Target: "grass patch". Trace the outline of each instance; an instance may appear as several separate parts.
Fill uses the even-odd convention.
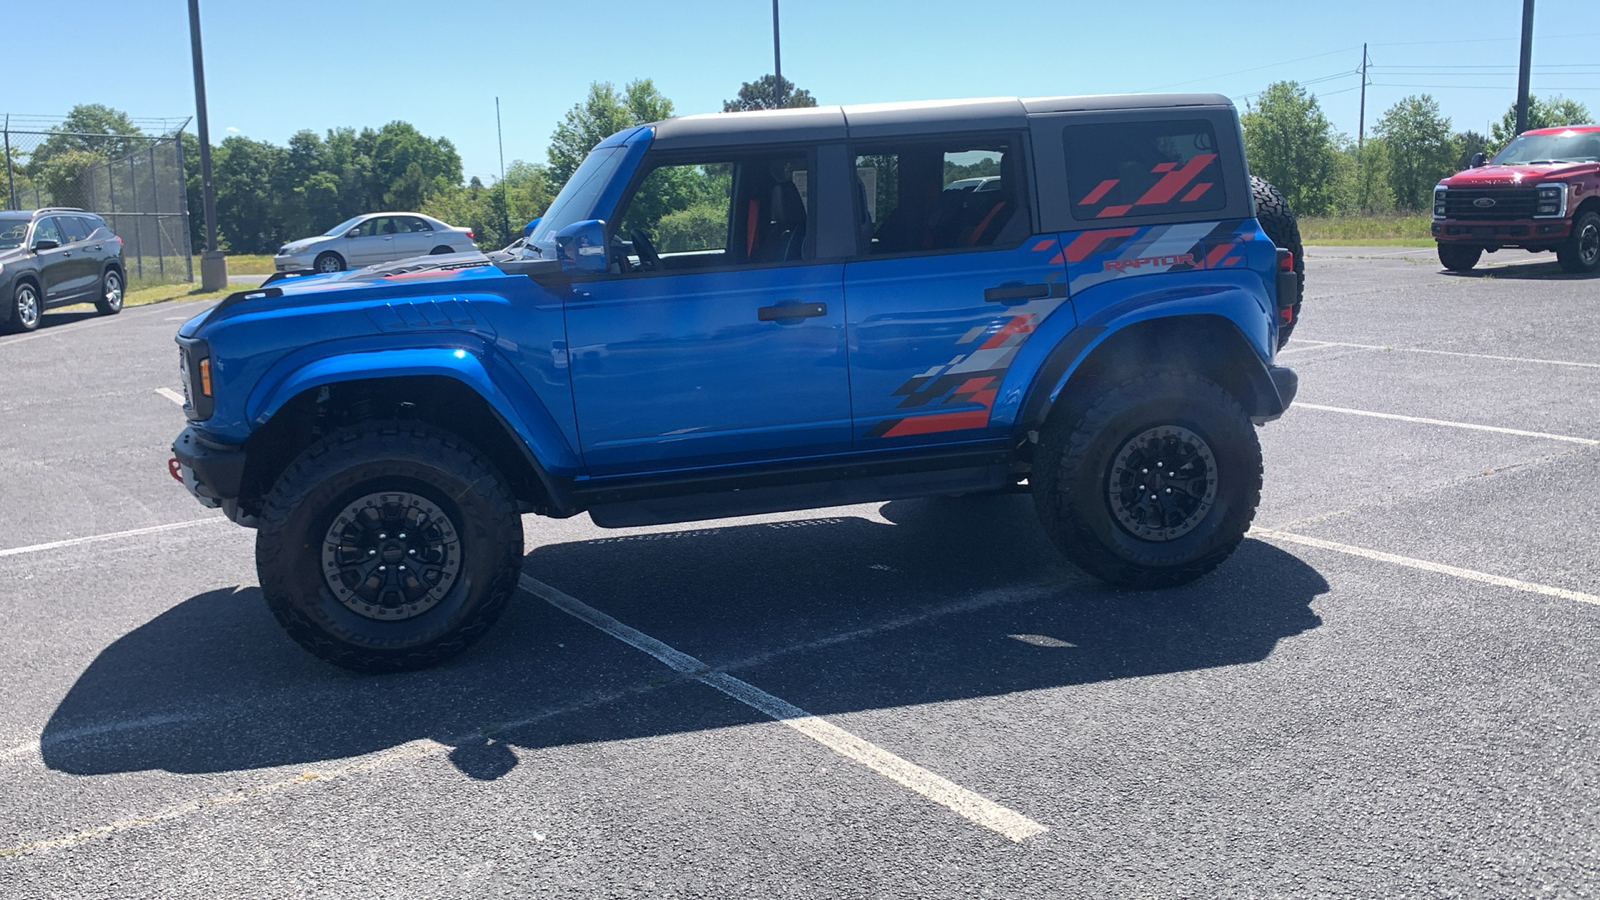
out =
[[[1401,216],[1304,217],[1298,220],[1303,242],[1309,245],[1354,246],[1402,246],[1431,247],[1434,243],[1430,231],[1431,216],[1419,215]]]
[[[140,306],[176,300],[204,300],[219,299],[228,295],[241,286],[234,286],[221,291],[206,292],[191,283],[179,283],[132,287],[124,293],[124,307]]]

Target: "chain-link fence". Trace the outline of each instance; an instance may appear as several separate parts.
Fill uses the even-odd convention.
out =
[[[13,130],[8,123],[0,132],[4,144],[5,168],[0,194],[4,209],[35,209],[49,207],[73,207],[100,215],[123,240],[124,259],[129,278],[136,281],[193,281],[193,265],[183,152],[178,131],[162,135],[86,134],[58,131]]]

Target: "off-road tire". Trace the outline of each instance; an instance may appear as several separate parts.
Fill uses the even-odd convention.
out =
[[[1557,249],[1558,262],[1565,271],[1577,274],[1590,274],[1600,269],[1600,212],[1590,210],[1579,215],[1573,223],[1571,237]]]
[[[121,272],[114,268],[109,268],[103,273],[101,281],[99,295],[95,302],[96,310],[102,315],[114,315],[120,312],[123,307],[125,286]]]
[[[1481,258],[1484,249],[1477,246],[1448,243],[1437,244],[1440,263],[1448,270],[1456,272],[1469,272],[1475,267]]]
[[[341,255],[332,251],[326,251],[316,257],[313,265],[315,272],[325,274],[343,271],[347,268],[347,263]]]
[[[479,450],[450,433],[414,421],[374,421],[345,428],[313,444],[290,464],[266,497],[259,518],[256,548],[258,579],[271,612],[295,641],[319,658],[359,672],[390,672],[425,668],[457,655],[488,630],[501,614],[516,586],[523,547],[521,520],[505,479]],[[335,594],[323,573],[325,541],[336,518],[351,504],[381,491],[423,498],[446,516],[459,544],[459,566],[447,591],[427,610],[395,622],[360,614]]]
[[[1278,346],[1283,348],[1299,321],[1304,292],[1305,272],[1304,250],[1296,216],[1289,207],[1285,197],[1272,184],[1253,174],[1250,179],[1252,195],[1255,201],[1258,220],[1263,230],[1276,246],[1289,250],[1293,255],[1293,265],[1296,276],[1296,297],[1291,309],[1291,319],[1287,322],[1279,321]]]
[[[1049,537],[1069,560],[1095,577],[1117,585],[1148,588],[1175,586],[1194,580],[1219,566],[1240,544],[1258,506],[1262,481],[1262,454],[1249,416],[1233,396],[1212,381],[1189,372],[1167,371],[1131,378],[1097,397],[1058,406],[1044,428],[1030,481],[1039,518]],[[1118,454],[1138,437],[1155,428],[1178,428],[1202,439],[1213,459],[1216,477],[1214,498],[1202,516],[1180,536],[1159,541],[1140,537],[1122,523],[1112,508]]]
[[[42,296],[37,286],[29,281],[18,281],[9,300],[11,306],[9,319],[5,324],[5,330],[14,333],[34,331],[41,325],[44,306]]]

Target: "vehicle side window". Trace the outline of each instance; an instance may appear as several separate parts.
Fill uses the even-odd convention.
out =
[[[1012,246],[1027,236],[1029,219],[1024,202],[1022,167],[1012,139],[966,138],[936,142],[859,147],[856,156],[858,211],[866,255],[875,255]]]
[[[75,216],[60,216],[55,218],[67,243],[76,243],[84,241],[88,235],[88,231],[85,227],[82,219]]]
[[[1136,122],[1098,123],[1066,126],[1063,133],[1070,201],[1074,219],[1087,220],[1218,210],[1227,206],[1219,146],[1213,126],[1205,120],[1161,120]]]
[[[58,244],[63,243],[61,233],[54,217],[47,217],[38,221],[34,230],[33,242],[37,244],[40,240],[55,240]]]
[[[645,176],[614,219],[619,222],[614,238],[625,252],[615,267],[628,272],[701,268],[800,261],[811,257],[809,234],[809,162],[805,155],[789,153],[733,160],[692,162],[656,166]]]
[[[84,226],[87,236],[92,238],[99,229],[105,225],[104,221],[96,217],[87,216],[79,217]]]
[[[402,230],[408,230],[413,233],[428,233],[434,230],[431,225],[425,220],[418,217],[401,217]]]

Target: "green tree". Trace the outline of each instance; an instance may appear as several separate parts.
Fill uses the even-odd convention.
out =
[[[1432,187],[1442,178],[1452,173],[1457,151],[1452,135],[1450,120],[1442,115],[1437,102],[1428,94],[1407,96],[1391,106],[1378,121],[1375,131],[1388,148],[1389,162],[1388,180],[1398,208],[1409,211],[1431,208]]]
[[[798,108],[817,107],[817,102],[809,91],[797,88],[793,82],[786,78],[782,80],[782,90],[780,95],[775,74],[762,75],[756,82],[743,82],[736,97],[723,103],[723,112],[736,112],[782,108]]]
[[[219,239],[229,251],[237,253],[272,253],[284,241],[305,235],[288,233],[285,227],[280,193],[281,173],[287,161],[288,151],[271,143],[230,135],[213,153],[213,177],[216,194]]]
[[[1272,83],[1242,118],[1247,156],[1252,171],[1274,184],[1285,196],[1291,208],[1299,215],[1319,215],[1328,213],[1332,207],[1332,183],[1336,165],[1336,152],[1334,134],[1315,97],[1293,81]]]
[[[1590,112],[1584,103],[1559,96],[1544,100],[1530,94],[1527,118],[1527,129],[1533,129],[1590,123],[1592,119]],[[1503,149],[1516,135],[1516,105],[1512,104],[1499,122],[1492,124],[1488,152],[1491,156]]]
[[[394,120],[375,132],[366,129],[357,141],[366,145],[370,166],[370,196],[380,199],[384,207],[396,210],[418,210],[429,197],[461,183],[462,176],[460,156],[447,138],[429,139],[406,122]]]
[[[1456,147],[1457,155],[1455,167],[1457,171],[1467,169],[1470,165],[1472,156],[1480,152],[1488,153],[1489,147],[1489,139],[1485,136],[1472,130],[1468,130],[1455,135],[1453,139]]]
[[[620,93],[611,82],[592,82],[586,101],[571,108],[552,134],[548,154],[549,160],[548,175],[552,189],[559,191],[594,146],[611,135],[630,127],[671,117],[673,113],[673,104],[657,90],[650,78],[630,82]]]
[[[52,134],[30,155],[30,169],[35,173],[58,155],[75,152],[93,154],[103,159],[115,159],[123,157],[144,146],[146,142],[135,139],[143,133],[124,112],[101,104],[81,104],[74,107]]]

